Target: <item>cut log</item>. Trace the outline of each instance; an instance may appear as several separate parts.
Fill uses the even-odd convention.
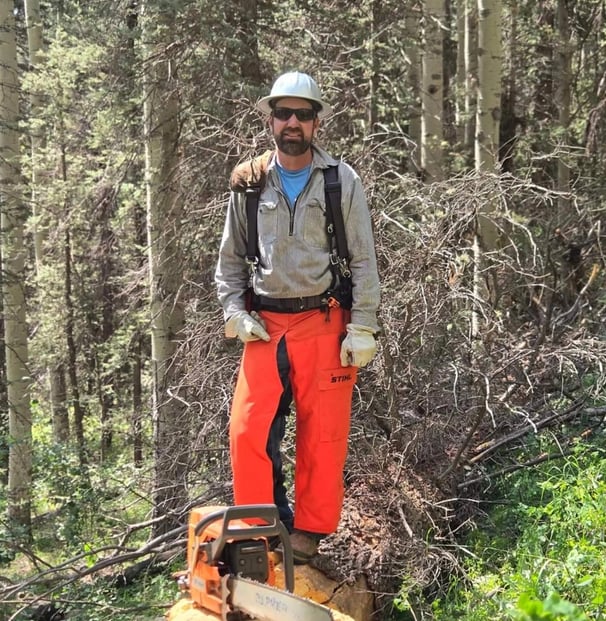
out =
[[[353,583],[345,582],[337,582],[329,578],[321,571],[310,565],[295,566],[295,594],[312,600],[333,610],[335,619],[347,619],[353,621],[370,621],[374,610],[374,597],[369,591],[365,578],[360,575]],[[284,589],[284,576],[281,563],[276,568],[276,586]]]

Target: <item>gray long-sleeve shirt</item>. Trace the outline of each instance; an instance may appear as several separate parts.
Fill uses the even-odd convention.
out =
[[[259,264],[251,279],[255,294],[272,298],[294,298],[320,295],[330,287],[333,279],[329,261],[330,243],[326,230],[324,183],[323,168],[338,164],[342,191],[342,210],[350,259],[349,266],[352,274],[353,294],[351,322],[378,330],[377,318],[380,290],[371,220],[360,177],[348,164],[334,159],[324,150],[314,146],[310,178],[291,209],[281,188],[274,157],[269,163],[266,182],[259,201],[258,216],[258,234]],[[250,270],[246,260],[247,238],[247,225],[244,192],[231,192],[229,200],[225,225],[215,275],[219,298],[226,319],[236,312],[245,309],[245,293],[250,283]]]

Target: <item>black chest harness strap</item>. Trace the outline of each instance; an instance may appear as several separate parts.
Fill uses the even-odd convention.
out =
[[[331,253],[331,264],[337,266],[341,276],[347,278],[351,276],[348,264],[349,260],[349,255],[342,211],[341,206],[342,202],[341,189],[341,185],[338,175],[338,166],[331,166],[323,170],[324,176],[324,184],[326,208],[327,228],[328,235],[334,240],[334,247]]]
[[[280,312],[295,312],[322,307],[336,307],[351,308],[351,272],[349,268],[349,255],[341,206],[342,198],[341,184],[338,174],[338,165],[323,168],[326,209],[326,231],[331,242],[330,265],[333,276],[331,287],[324,295],[307,298],[299,298],[276,300],[254,296],[257,300],[254,305],[259,309],[264,308]],[[246,260],[253,272],[259,264],[258,233],[257,216],[260,195],[263,188],[260,184],[246,186],[247,245]]]
[[[247,186],[245,194],[246,200],[247,232],[247,241],[246,260],[253,272],[257,266],[259,261],[258,238],[257,213],[260,195],[262,188],[259,184]]]

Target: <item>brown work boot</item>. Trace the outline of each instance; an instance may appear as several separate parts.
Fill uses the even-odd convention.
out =
[[[290,538],[293,554],[293,560],[295,565],[303,565],[309,563],[313,557],[317,554],[318,546],[318,539],[312,535],[297,531],[296,531],[290,534]]]

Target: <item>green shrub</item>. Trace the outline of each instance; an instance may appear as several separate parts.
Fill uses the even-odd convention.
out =
[[[486,521],[470,534],[461,549],[465,552],[463,566],[465,579],[453,578],[446,592],[430,604],[435,621],[489,621],[507,619],[518,621],[579,621],[603,618],[606,601],[606,463],[602,447],[579,446],[572,456],[545,463],[533,469],[521,470],[502,479],[499,483]]]

